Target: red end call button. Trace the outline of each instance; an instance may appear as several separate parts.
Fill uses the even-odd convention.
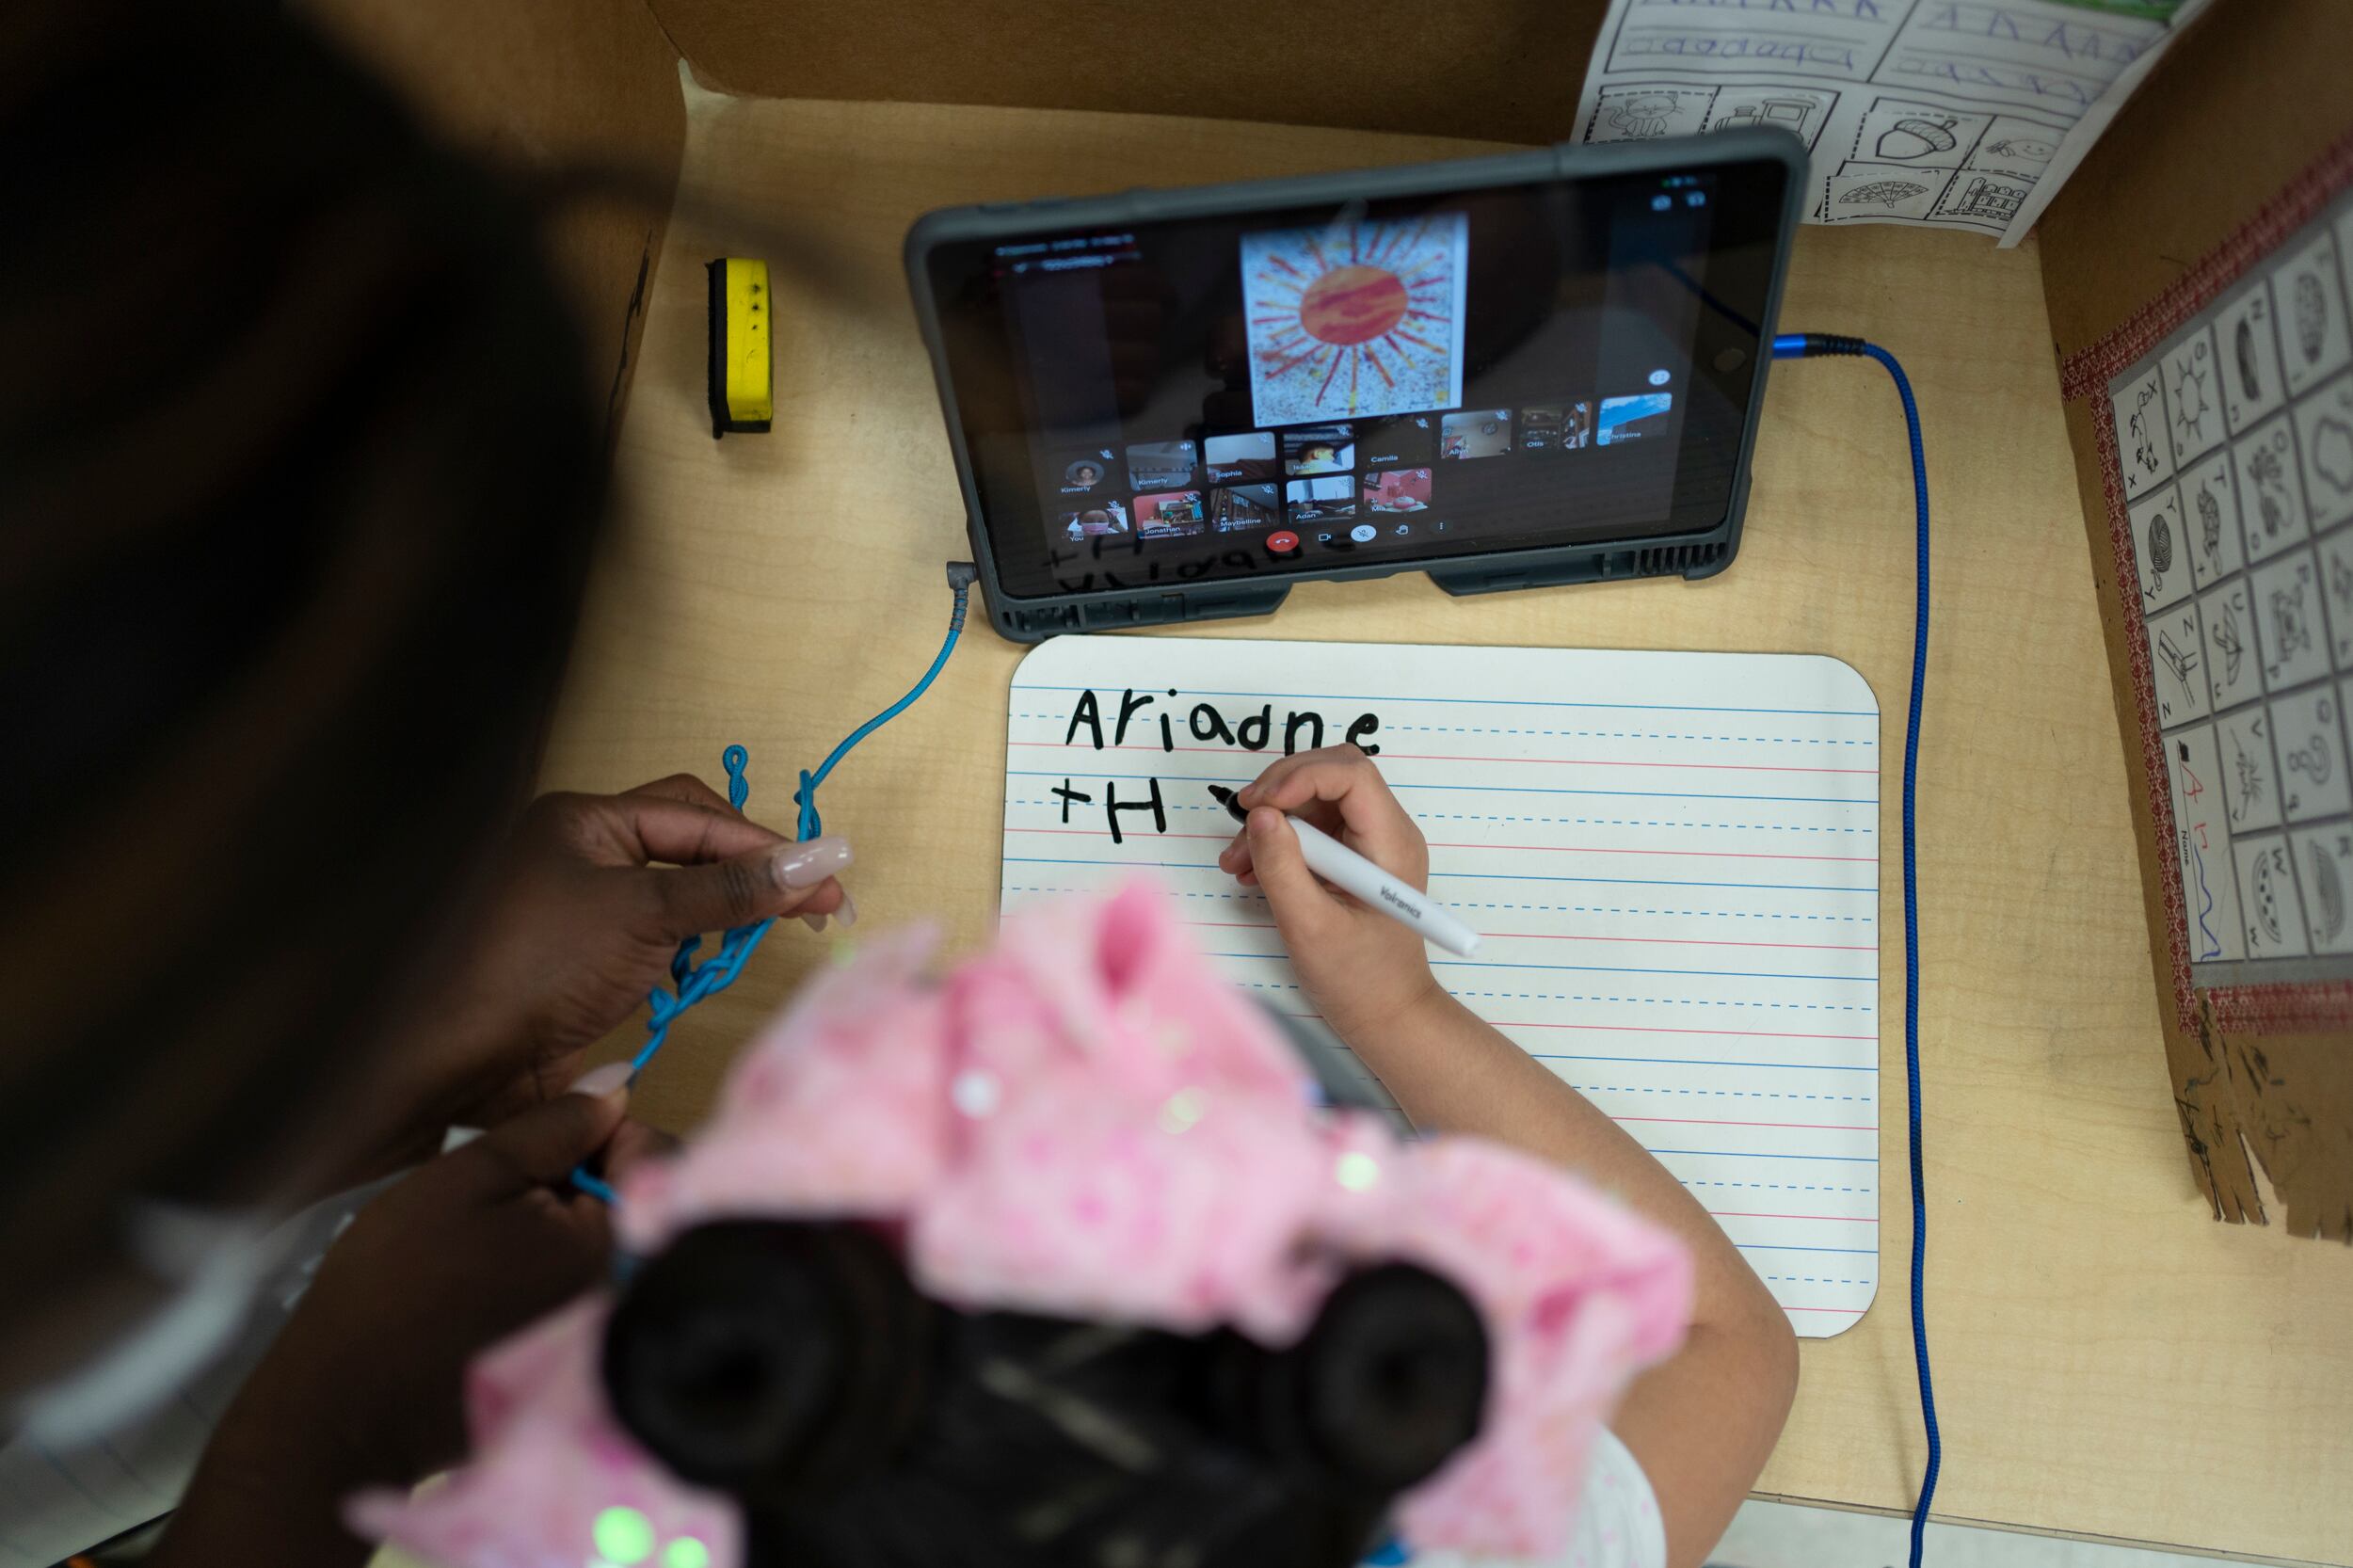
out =
[[[1280,557],[1296,556],[1301,551],[1301,541],[1297,534],[1289,530],[1279,530],[1267,536],[1266,545],[1272,554]]]

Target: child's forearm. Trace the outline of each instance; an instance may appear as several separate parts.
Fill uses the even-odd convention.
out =
[[[1696,1265],[1693,1318],[1682,1351],[1636,1380],[1610,1423],[1649,1473],[1666,1522],[1672,1568],[1687,1568],[1703,1561],[1769,1457],[1793,1398],[1797,1374],[1796,1344],[1785,1313],[1705,1209],[1639,1144],[1578,1093],[1435,985],[1417,1007],[1378,1020],[1353,1023],[1343,1036],[1423,1129],[1481,1136],[1554,1161],[1608,1192],[1686,1243]]]
[[[1748,1308],[1769,1297],[1725,1236],[1686,1189],[1637,1142],[1569,1085],[1441,989],[1435,988],[1417,1010],[1353,1028],[1346,1039],[1418,1127],[1426,1130],[1468,1133],[1511,1145],[1567,1167],[1685,1241],[1701,1262],[1699,1317],[1709,1318],[1721,1304]]]

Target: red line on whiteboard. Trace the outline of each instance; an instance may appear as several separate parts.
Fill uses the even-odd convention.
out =
[[[1781,860],[1878,864],[1878,856],[1839,856],[1783,854],[1769,852],[1704,851],[1504,843],[1490,844],[1432,840],[1428,847],[1438,849],[1485,849],[1522,852],[1550,852],[1604,855],[1717,858],[1760,858]],[[1109,836],[1109,829],[1009,826],[1007,832]],[[1153,838],[1220,840],[1232,838],[1232,834],[1169,833],[1152,835]],[[1138,837],[1130,831],[1126,838]]]
[[[1877,768],[1844,769],[1767,764],[1731,764],[1625,760],[1567,758],[1504,758],[1445,754],[1406,754],[1385,751],[1381,755],[1387,760],[1432,760],[1505,764],[1517,763],[1677,770],[1745,771],[1878,776]],[[1232,754],[1231,747],[1206,745],[1153,746],[1143,743],[1101,747],[1075,746],[1067,743],[1014,741],[1007,744],[1014,746],[1087,751],[1142,751]]]
[[[1383,751],[1384,758],[1398,760],[1433,760],[1495,763],[1528,762],[1547,764],[1725,771],[1762,771],[1878,776],[1876,768],[1843,769],[1764,764],[1723,764],[1612,760],[1568,758],[1499,758],[1433,754],[1404,754]]]
[[[1878,865],[1878,856],[1840,856],[1755,852],[1675,850],[1566,845],[1545,845],[1505,843],[1475,843],[1432,840],[1429,847],[1454,849],[1486,849],[1518,851],[1543,851],[1587,854],[1721,858],[1756,858],[1801,861],[1822,861]]]
[[[1779,1220],[1817,1221],[1873,1224],[1879,1223],[1876,1217],[1820,1215],[1708,1210],[1715,1217],[1758,1218]]]
[[[1033,834],[1109,837],[1109,830],[1073,827],[1020,827],[1009,826],[1006,831]],[[1152,839],[1176,839],[1225,840],[1235,837],[1234,833],[1188,833],[1171,832],[1149,835]],[[1124,839],[1131,840],[1141,837],[1131,829],[1123,835]],[[1235,832],[1241,831],[1238,824]]]
[[[1875,1034],[1815,1033],[1808,1032],[1682,1029],[1661,1026],[1635,1026],[1520,1022],[1506,1020],[1486,1020],[1495,1028],[1534,1028],[1586,1032],[1630,1033],[1653,1033],[1686,1036],[1742,1037],[1820,1039],[1876,1042],[1879,1037]],[[1322,1014],[1290,1013],[1286,1016],[1323,1022]],[[1736,1067],[1748,1064],[1736,1062],[1725,1062],[1719,1064]]]
[[[1876,945],[1820,944],[1702,939],[1615,936],[1571,934],[1506,932],[1485,932],[1481,936],[1498,938],[1540,939],[1652,945],[1687,945],[1822,951],[1878,952]]]
[[[1540,939],[1652,945],[1691,945],[1720,947],[1834,951],[1878,952],[1876,945],[1815,944],[1720,940],[1689,938],[1629,937],[1567,934],[1508,932],[1483,932],[1481,936],[1495,938]],[[1276,929],[1272,922],[1224,922],[1192,920],[1181,922],[1192,926],[1259,929]]]

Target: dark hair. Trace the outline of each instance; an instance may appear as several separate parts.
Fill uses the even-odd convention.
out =
[[[568,640],[606,483],[596,393],[526,207],[495,179],[422,135],[387,90],[273,4],[123,6],[91,2],[17,10],[0,63],[0,138],[10,234],[0,266],[0,708],[11,756],[0,777],[0,951],[8,954],[9,1040],[0,1068],[0,1219],[15,1268],[55,1302],[112,1256],[126,1195],[239,1202],[266,1193],[291,1133],[351,1080],[529,776]]]
[[[1477,1310],[1452,1284],[1410,1264],[1373,1266],[1344,1278],[1297,1347],[1270,1352],[1229,1331],[1198,1336],[1019,1313],[958,1311],[920,1294],[883,1239],[856,1224],[737,1220],[693,1228],[636,1271],[607,1325],[604,1385],[618,1419],[682,1480],[733,1495],[744,1507],[754,1568],[1326,1568],[1357,1562],[1374,1544],[1393,1497],[1433,1472],[1476,1434],[1488,1384],[1488,1345]]]

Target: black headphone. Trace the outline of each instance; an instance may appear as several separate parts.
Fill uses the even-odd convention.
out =
[[[1476,1308],[1453,1284],[1415,1265],[1389,1262],[1350,1272],[1329,1294],[1299,1344],[1272,1352],[1226,1330],[1198,1336],[1020,1313],[963,1311],[922,1295],[883,1236],[862,1224],[739,1219],[692,1228],[636,1271],[608,1322],[602,1364],[606,1391],[619,1422],[681,1480],[734,1496],[744,1506],[754,1568],[792,1560],[801,1568],[902,1568],[1023,1563],[1095,1568],[1309,1568],[1355,1562],[1375,1541],[1393,1497],[1435,1471],[1478,1433],[1489,1379],[1489,1342]]]

